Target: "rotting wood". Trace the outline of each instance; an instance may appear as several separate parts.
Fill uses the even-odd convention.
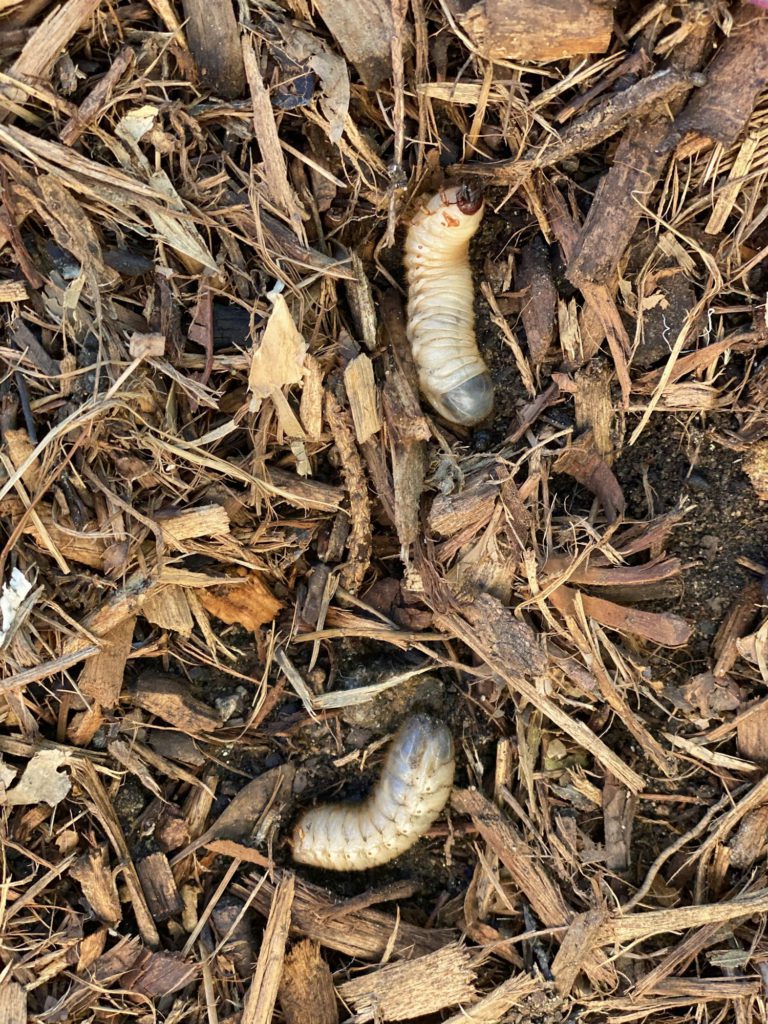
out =
[[[768,765],[768,708],[761,707],[755,709],[753,714],[744,717],[737,725],[736,729],[738,750],[741,755],[752,760]]]
[[[349,403],[358,444],[363,444],[380,430],[381,422],[378,407],[378,399],[371,360],[362,352],[348,364],[344,372],[344,383]]]

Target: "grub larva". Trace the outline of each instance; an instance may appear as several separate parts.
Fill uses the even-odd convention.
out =
[[[293,857],[297,862],[333,870],[361,870],[385,864],[412,846],[429,828],[445,806],[452,786],[454,773],[454,749],[451,734],[445,725],[423,714],[409,716],[398,731],[387,753],[381,776],[364,802],[322,805],[303,813],[295,827],[293,837]]]
[[[431,405],[449,421],[468,426],[479,423],[492,412],[494,396],[491,377],[479,351],[475,337],[472,276],[469,261],[469,244],[482,219],[484,206],[482,198],[466,186],[444,188],[430,198],[413,217],[406,239],[404,259],[408,284],[407,334],[418,370],[421,390]]]

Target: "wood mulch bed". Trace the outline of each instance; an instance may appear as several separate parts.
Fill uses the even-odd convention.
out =
[[[330,1024],[352,1022],[766,1022],[768,806],[768,370],[768,4],[722,0],[234,0],[0,0],[0,652],[0,1022]],[[402,239],[421,198],[447,182],[482,188],[487,213],[471,248],[479,345],[497,387],[494,416],[473,431],[441,420],[421,398],[405,327]],[[449,805],[422,841],[390,864],[361,874],[307,869],[291,861],[292,823],[314,802],[360,798],[374,781],[389,739],[412,708],[440,717],[455,737],[458,772]]]

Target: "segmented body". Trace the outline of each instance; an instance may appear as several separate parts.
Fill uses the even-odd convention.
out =
[[[482,199],[462,186],[443,189],[431,197],[414,216],[407,234],[404,257],[408,286],[407,333],[419,374],[420,388],[430,404],[448,420],[465,425],[474,425],[487,417],[493,409],[493,387],[489,373],[477,346],[474,323],[474,292],[469,257],[469,244],[482,219],[484,206]]]
[[[453,783],[454,769],[454,750],[451,734],[443,724],[425,715],[418,714],[409,717],[397,733],[387,753],[381,776],[366,800],[360,803],[322,805],[304,813],[296,824],[293,837],[293,857],[297,862],[334,870],[360,870],[385,864],[412,846],[429,828],[445,806]]]

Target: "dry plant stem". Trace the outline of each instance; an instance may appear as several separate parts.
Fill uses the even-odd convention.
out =
[[[702,863],[709,854],[733,830],[746,815],[768,801],[768,775],[766,775],[729,811],[721,818],[716,827],[707,839],[687,861],[689,865],[695,862]]]
[[[362,585],[370,564],[371,540],[370,505],[367,482],[349,416],[331,391],[327,389],[325,399],[325,414],[330,429],[334,437],[341,461],[346,489],[349,497],[351,528],[347,544],[349,559],[340,574],[341,585],[355,595]]]
[[[94,814],[101,824],[117,856],[129,894],[140,933],[145,944],[151,948],[156,948],[159,944],[159,935],[146,902],[138,875],[124,835],[114,811],[111,801],[93,766],[87,761],[78,762],[76,771],[86,800],[92,806]]]
[[[714,817],[726,806],[733,802],[730,794],[722,798],[719,802],[709,809],[706,813],[695,825],[659,854],[649,868],[642,884],[633,897],[624,903],[620,909],[623,914],[629,913],[640,904],[650,890],[657,875],[663,865],[676,853],[704,832]]]
[[[546,872],[535,852],[509,820],[477,790],[459,790],[453,793],[452,804],[460,813],[469,814],[482,836],[510,873],[514,882],[525,894],[538,917],[547,925],[557,926],[574,920],[574,914],[556,884]],[[597,984],[610,981],[611,971],[603,965],[601,956],[593,954],[582,942],[579,947],[580,952],[578,965],[570,979],[571,985],[579,971],[583,969]]]
[[[753,574],[768,534],[759,503],[768,493],[768,333],[764,308],[768,167],[768,10],[742,0],[290,0],[271,2],[180,0],[0,0],[0,250],[6,400],[16,373],[25,410],[0,402],[0,547],[1,625],[0,792],[7,828],[0,994],[1,1024],[175,1014],[290,1024],[439,1019],[476,1024],[569,1017],[617,1024],[761,1019],[768,942],[765,879],[768,701],[753,697],[768,674],[768,628],[757,589],[736,598],[738,565]],[[366,742],[423,705],[452,721],[460,763],[486,795],[443,820],[377,880],[334,878],[336,896],[305,881],[282,828],[314,803],[316,757],[342,740],[338,769],[355,776]],[[405,195],[414,215],[468,159],[503,184],[469,247],[481,297],[477,330],[499,398],[486,430],[444,429],[419,392],[417,368],[392,289]],[[686,622],[718,619],[688,650],[692,678],[668,700],[675,672],[656,642],[685,643]],[[439,315],[460,295],[438,236],[440,283],[426,282]],[[347,674],[389,653],[398,663],[384,681],[347,689]],[[672,509],[679,488],[691,494],[682,538],[670,536],[681,509],[653,519],[653,501]],[[640,420],[651,415],[641,446],[624,443]],[[690,566],[666,549],[697,550],[706,552]]]
[[[473,1006],[462,1008],[460,1012],[448,1018],[443,1024],[496,1024],[511,1009],[543,986],[539,977],[528,975],[516,975],[504,982]]]
[[[522,660],[518,667],[511,664],[509,640],[503,641],[492,636],[492,622],[500,614],[492,598],[486,595],[475,601],[476,616],[471,624],[455,613],[435,614],[436,623],[469,646],[508,686],[511,692],[520,694],[607,768],[632,792],[641,792],[645,784],[641,776],[633,770],[585,725],[570,716],[525,677],[525,671],[538,675],[543,669],[535,668],[535,662]],[[486,637],[482,622],[491,626],[491,631]]]
[[[9,77],[24,80],[45,79],[62,51],[74,35],[96,10],[102,0],[69,0],[58,8],[42,22],[27,42],[19,56],[9,70]],[[25,95],[24,90],[14,86],[4,86],[5,99],[15,103],[21,102]],[[8,110],[0,112],[0,120],[8,120]]]

